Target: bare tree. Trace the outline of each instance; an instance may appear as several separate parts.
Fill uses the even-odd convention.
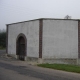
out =
[[[66,19],[71,19],[71,16],[67,15],[63,18]]]

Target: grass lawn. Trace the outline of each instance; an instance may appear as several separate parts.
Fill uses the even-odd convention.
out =
[[[72,72],[80,73],[80,66],[74,65],[62,64],[38,64],[38,66],[46,68],[56,69],[57,70],[61,70],[65,71]]]

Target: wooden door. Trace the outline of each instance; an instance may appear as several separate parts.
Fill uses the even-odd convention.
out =
[[[23,37],[19,37],[19,38],[18,42],[19,40],[18,44],[19,43],[18,49],[19,51],[18,50],[19,54],[19,58],[20,60],[24,60],[25,54],[25,39]]]

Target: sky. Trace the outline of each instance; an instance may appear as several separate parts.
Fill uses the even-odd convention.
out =
[[[42,18],[59,18],[63,19],[66,15],[68,15],[72,17],[72,19],[80,19],[80,0],[0,0],[0,28],[1,30],[6,29],[6,24],[14,23],[24,21],[35,19]]]

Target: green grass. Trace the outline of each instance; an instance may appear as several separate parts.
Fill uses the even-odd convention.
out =
[[[61,70],[65,71],[72,72],[80,73],[80,66],[74,65],[62,64],[38,64],[38,66],[46,68],[56,69],[57,70]]]

